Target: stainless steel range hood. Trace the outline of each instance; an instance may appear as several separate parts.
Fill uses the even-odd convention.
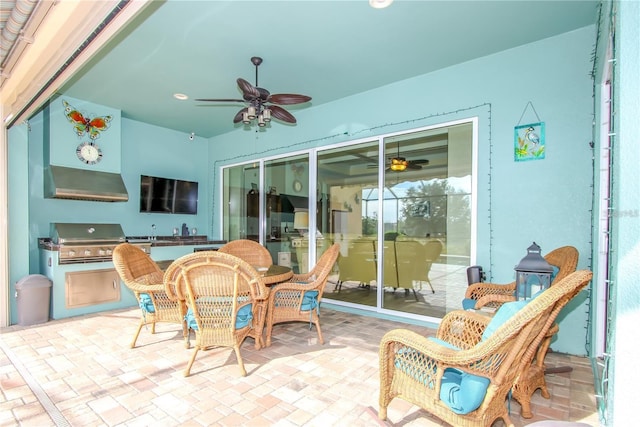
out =
[[[122,178],[119,174],[106,172],[49,165],[45,171],[44,180],[44,194],[45,198],[52,198],[82,200],[109,202],[124,202],[128,201],[128,194]]]

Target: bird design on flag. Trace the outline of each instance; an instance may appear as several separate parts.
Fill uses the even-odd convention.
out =
[[[529,127],[526,131],[525,136],[525,140],[531,142],[534,147],[538,147],[536,146],[538,145],[540,140],[538,135],[535,133],[535,129],[533,127]]]
[[[520,134],[517,137],[518,146],[516,148],[516,156],[519,158],[544,158],[544,143],[541,143],[541,139],[534,126],[528,126],[525,131],[524,135]]]

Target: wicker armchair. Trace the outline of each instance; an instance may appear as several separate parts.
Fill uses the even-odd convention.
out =
[[[273,325],[278,323],[294,321],[314,323],[316,327],[320,344],[324,344],[319,319],[319,307],[328,277],[334,266],[339,254],[340,246],[336,243],[327,249],[322,255],[312,270],[308,273],[293,275],[289,282],[279,284],[271,288],[268,305],[266,340],[266,345],[271,346]]]
[[[230,241],[217,250],[220,252],[230,254],[235,256],[245,261],[255,268],[267,268],[273,264],[273,260],[268,250],[258,242],[246,239]]]
[[[225,253],[238,257],[257,269],[265,269],[273,264],[273,260],[267,248],[255,241],[247,239],[239,239],[227,243],[217,250],[218,252]],[[257,302],[261,321],[260,325],[264,325],[267,311],[267,299]],[[264,344],[262,334],[262,329],[260,329],[260,334],[255,336],[252,332],[252,335],[255,339],[255,346],[256,350],[260,349]],[[267,287],[267,292],[270,290]]]
[[[529,366],[536,350],[552,325],[561,309],[588,284],[592,276],[591,271],[581,270],[567,276],[519,309],[505,305],[504,309],[511,309],[516,312],[499,325],[491,325],[496,329],[487,336],[482,336],[493,318],[474,312],[459,310],[448,313],[441,322],[435,339],[424,337],[412,331],[399,329],[388,332],[382,339],[380,347],[380,404],[379,419],[387,419],[387,408],[393,398],[398,397],[422,408],[450,424],[457,426],[489,426],[500,417],[508,427],[512,425],[505,400],[509,391],[524,369]],[[484,380],[484,390],[472,392],[471,396],[476,399],[476,404],[462,411],[450,403],[462,395],[464,383],[460,384],[457,390],[451,382],[451,375],[457,372],[462,377]],[[472,386],[476,383],[466,383]]]
[[[492,307],[497,308],[505,302],[515,301],[515,292],[516,286],[515,281],[508,284],[478,283],[470,285],[465,292],[465,301],[476,300],[474,309],[479,309],[483,307]],[[576,270],[579,255],[577,249],[571,246],[565,246],[556,249],[544,256],[545,260],[550,264],[557,267],[559,270],[556,275],[552,284],[568,275]]]
[[[175,295],[169,295],[177,299],[185,301],[189,309],[186,316],[188,326],[195,331],[196,340],[193,353],[184,372],[184,376],[189,376],[194,361],[199,351],[215,346],[232,347],[235,352],[242,376],[246,376],[246,372],[240,352],[240,346],[246,337],[255,331],[254,337],[262,334],[264,317],[255,301],[264,300],[268,294],[259,274],[252,266],[235,256],[215,251],[203,251],[183,256],[175,261],[166,269],[164,280],[166,287],[175,291]]]
[[[183,303],[169,298],[165,291],[165,287],[163,283],[163,272],[157,264],[139,247],[125,242],[115,247],[112,255],[114,266],[120,277],[127,287],[132,290],[142,311],[141,320],[130,346],[134,348],[138,337],[143,326],[151,323],[151,333],[155,334],[155,326],[157,322],[164,322],[180,324],[183,326],[183,334],[186,338],[187,331],[184,319],[186,309]]]

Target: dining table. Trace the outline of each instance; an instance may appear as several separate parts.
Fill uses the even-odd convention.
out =
[[[293,271],[291,267],[284,266],[278,265],[271,265],[268,267],[256,267],[257,271],[262,275],[263,281],[266,286],[270,286],[287,281],[293,276]]]
[[[265,286],[269,289],[273,286],[288,281],[293,275],[293,271],[291,267],[283,266],[274,264],[267,267],[256,266],[254,267],[262,277],[262,280]],[[268,298],[264,300],[256,302],[257,325],[249,336],[253,337],[255,340],[255,345],[256,351],[264,346],[264,341],[262,333],[267,312]]]

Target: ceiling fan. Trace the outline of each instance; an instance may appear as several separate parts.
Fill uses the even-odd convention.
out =
[[[418,170],[422,169],[423,165],[429,165],[429,159],[424,159],[408,160],[404,157],[400,156],[400,152],[399,141],[397,147],[397,154],[395,157],[389,158],[386,167],[385,171],[389,171],[400,172],[407,170]],[[369,165],[369,167],[377,167],[377,165]]]
[[[259,57],[252,57],[251,61],[255,67],[256,79],[255,86],[241,78],[237,78],[237,83],[243,95],[243,99],[196,99],[196,101],[211,102],[238,102],[247,104],[247,106],[239,111],[234,117],[233,122],[236,123],[242,122],[249,125],[254,119],[258,119],[258,126],[263,127],[273,118],[292,124],[296,123],[295,117],[279,105],[291,105],[303,103],[310,101],[311,97],[305,95],[293,94],[272,94],[267,90],[258,86],[258,68],[263,60]]]

